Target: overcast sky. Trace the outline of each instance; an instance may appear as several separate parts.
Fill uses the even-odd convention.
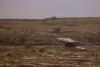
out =
[[[6,19],[29,19],[44,18],[53,16],[62,17],[100,17],[100,0],[0,0],[0,18],[3,19],[1,18]]]

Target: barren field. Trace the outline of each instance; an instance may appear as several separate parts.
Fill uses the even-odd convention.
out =
[[[35,20],[29,19],[19,19],[21,20],[15,19],[11,20],[3,19],[0,20],[0,67],[100,67],[100,28],[100,18],[55,18],[50,18],[48,19],[33,19]],[[64,43],[63,43],[55,38],[59,38],[60,37],[71,38],[78,41],[80,43],[79,46],[83,46],[85,49],[86,50],[81,50],[76,48],[70,47],[65,47]]]

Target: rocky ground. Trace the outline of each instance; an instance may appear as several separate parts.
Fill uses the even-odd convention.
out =
[[[82,50],[74,48],[67,48],[60,46],[62,47],[58,46],[59,47],[55,46],[57,47],[52,46],[54,47],[47,46],[43,47],[45,46],[39,47],[41,46],[29,46],[31,47],[22,46],[18,47],[20,46],[6,46],[1,50],[0,51],[0,58],[1,56],[0,61],[1,65],[4,64],[4,65],[8,64],[8,67],[10,66],[13,67],[15,64],[15,67],[19,65],[19,66],[21,65],[25,65],[27,67],[27,66],[29,67],[33,66],[34,67],[34,66],[39,67],[49,67],[47,66],[56,67],[54,66],[61,67],[68,67],[66,66],[71,67],[100,67],[100,46],[83,46],[87,49],[83,50]],[[2,46],[0,47],[1,49],[2,47]]]
[[[39,20],[26,20],[0,20],[0,67],[100,67],[100,28],[100,22],[99,24],[100,19],[95,19],[91,18],[93,19],[59,19]],[[80,43],[79,46],[81,46],[85,48],[84,50],[79,49],[70,47],[65,47],[63,43],[55,39],[59,37],[66,37],[71,38],[76,40]]]

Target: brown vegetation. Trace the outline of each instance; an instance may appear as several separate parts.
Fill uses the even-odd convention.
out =
[[[86,67],[96,66],[99,67],[100,65],[100,60],[99,62],[100,56],[100,35],[100,18],[57,18],[53,17],[52,19],[46,19],[46,21],[42,20],[43,19],[27,20],[15,20],[17,19],[11,20],[0,20],[0,63],[3,64],[11,64],[11,66],[10,67],[14,65],[15,64],[34,64],[39,67],[41,67],[42,63],[47,64],[54,64],[59,67],[62,67],[58,64],[71,64],[71,66]],[[80,42],[81,45],[79,46],[85,46],[86,48],[86,50],[81,50],[74,48],[67,48],[63,47],[63,43],[55,39],[58,37],[66,37],[74,39]],[[43,46],[48,46],[46,47],[41,47]],[[57,47],[57,46],[61,46],[62,47]],[[23,65],[18,65],[21,66],[25,66]],[[51,47],[54,46],[56,47]],[[55,19],[57,20],[54,20]]]

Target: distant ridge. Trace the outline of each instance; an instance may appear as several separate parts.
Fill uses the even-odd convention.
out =
[[[50,21],[51,23],[52,21],[56,21],[57,20],[57,21],[62,21],[62,22],[79,22],[79,21],[83,21],[84,20],[84,21],[87,20],[92,22],[96,22],[100,20],[100,17],[67,17],[68,18],[64,17],[64,18],[56,18],[56,17],[44,18],[44,19],[0,19],[0,23],[5,23],[5,22],[47,22]],[[53,20],[51,21],[51,20]],[[67,20],[69,20],[67,21]]]
[[[60,18],[56,17],[56,19],[100,19],[100,17],[62,17]],[[0,19],[1,20],[39,20],[48,19],[52,19],[52,17],[48,17],[50,18],[37,19]]]

